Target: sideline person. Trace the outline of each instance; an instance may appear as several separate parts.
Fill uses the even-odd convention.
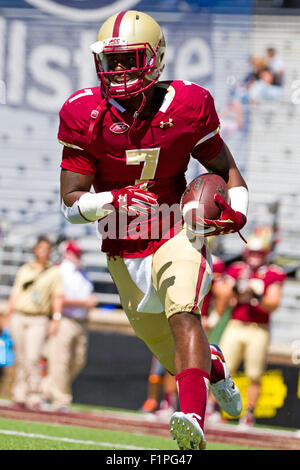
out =
[[[50,259],[51,255],[52,243],[44,236],[38,238],[33,250],[34,260],[20,267],[17,273],[11,293],[3,317],[2,328],[9,328],[14,343],[15,355],[15,375],[12,390],[14,408],[19,409],[27,408],[39,410],[42,403],[40,361],[47,336],[56,335],[62,311],[63,292],[63,285],[61,276],[58,266],[52,264]]]
[[[87,356],[88,342],[87,320],[89,309],[97,306],[97,299],[93,292],[94,290],[93,285],[81,264],[82,249],[77,242],[70,240],[65,243],[63,260],[60,265],[60,272],[62,277],[64,288],[63,307],[62,314],[57,333],[49,339],[46,349],[47,353],[47,373],[42,383],[42,389],[45,400],[50,402],[50,410],[54,410],[66,412],[68,411],[73,398],[72,391],[72,384],[86,363]]]
[[[270,319],[274,311],[279,307],[282,295],[282,287],[286,278],[286,274],[282,268],[269,261],[272,245],[272,231],[270,227],[258,227],[249,238],[241,261],[233,263],[227,267],[226,274],[216,287],[215,295],[223,299],[227,299],[227,305],[232,307],[231,317],[220,340],[220,347],[226,360],[230,373],[235,374],[243,360],[245,373],[249,381],[247,404],[239,422],[243,426],[253,426],[255,422],[255,412],[261,389],[261,379],[265,371],[270,333]]]

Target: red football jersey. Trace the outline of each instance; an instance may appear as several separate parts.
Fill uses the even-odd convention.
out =
[[[60,112],[59,140],[64,146],[61,168],[79,173],[94,175],[93,185],[96,192],[106,191],[123,187],[142,181],[151,180],[155,183],[148,190],[158,195],[158,204],[177,205],[186,186],[185,174],[193,148],[197,145],[197,151],[192,155],[204,165],[206,161],[215,158],[221,150],[223,142],[219,134],[219,120],[209,91],[193,83],[180,81],[160,82],[155,86],[165,88],[166,92],[162,105],[155,115],[145,120],[137,120],[133,127],[133,116],[113,100],[107,101],[101,97],[100,87],[88,88],[76,92],[65,102]],[[153,238],[149,223],[140,229],[141,236],[133,239],[127,231],[111,235],[105,233],[104,224],[109,228],[109,217],[116,217],[112,213],[98,224],[103,238],[102,251],[125,257],[138,257],[150,254],[175,233],[176,228],[181,222],[181,215],[176,213],[172,219],[171,230],[161,230],[158,237]],[[151,221],[160,224],[158,216],[154,216]]]
[[[286,274],[283,269],[275,265],[263,266],[259,268],[254,272],[249,273],[249,268],[246,262],[240,261],[233,264],[226,269],[226,274],[237,281],[245,279],[258,279],[262,281],[263,285],[263,292],[265,293],[268,286],[275,283],[282,284],[286,278]],[[254,322],[264,324],[268,324],[271,316],[263,310],[260,306],[253,306],[249,304],[242,304],[238,303],[233,309],[232,314],[232,318],[246,322]]]

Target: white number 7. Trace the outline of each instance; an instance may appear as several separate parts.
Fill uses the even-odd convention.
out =
[[[144,162],[143,168],[139,180],[136,180],[136,184],[140,182],[149,180],[154,178],[158,162],[159,155],[160,151],[160,148],[155,148],[153,149],[142,149],[126,150],[126,161],[127,165],[138,165],[142,162]]]

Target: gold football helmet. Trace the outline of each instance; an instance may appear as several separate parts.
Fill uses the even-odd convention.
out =
[[[248,238],[246,247],[243,253],[243,258],[251,267],[256,268],[266,263],[270,254],[272,250],[273,238],[273,229],[269,226],[258,226],[254,231]]]
[[[271,250],[273,232],[271,227],[267,226],[258,226],[254,231],[249,238],[247,242],[247,246],[249,250],[253,251],[257,251],[268,252]]]
[[[124,98],[135,95],[147,89],[159,79],[164,67],[165,41],[162,30],[156,21],[150,16],[142,12],[128,10],[116,14],[107,19],[99,30],[97,42],[91,45],[91,49],[94,55],[97,74],[102,86],[103,94],[108,98]],[[117,67],[114,58],[120,59],[121,66]],[[119,54],[126,54],[130,61],[124,57]]]

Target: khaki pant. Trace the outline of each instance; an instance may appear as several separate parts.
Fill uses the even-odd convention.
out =
[[[87,336],[87,331],[85,326],[75,320],[66,317],[62,317],[57,334],[49,338],[46,349],[46,354],[48,363],[47,374],[42,383],[42,389],[45,398],[51,401],[54,406],[58,408],[69,405],[72,401],[72,383],[84,366],[86,362],[88,341]]]
[[[244,367],[246,376],[251,380],[256,381],[260,380],[265,370],[267,352],[269,340],[269,330],[268,326],[264,324],[250,323],[232,319],[228,323],[220,341],[220,347],[224,355],[226,362],[231,374],[234,374],[243,360],[244,360]]]
[[[153,254],[152,269],[152,277],[153,285],[164,308],[164,312],[154,314],[137,312],[137,308],[144,295],[131,278],[123,259],[118,257],[108,259],[108,267],[119,293],[123,308],[137,336],[143,340],[162,365],[172,374],[174,373],[174,343],[168,319],[172,315],[182,312],[192,312],[199,315],[204,298],[210,286],[211,278],[211,265],[210,256],[205,247],[199,249],[190,242],[183,229],[183,231],[165,243]]]
[[[43,315],[28,315],[18,312],[14,312],[11,317],[10,328],[12,338],[14,342],[14,347],[16,360],[15,365],[15,376],[12,390],[13,400],[24,403],[30,407],[37,405],[41,402],[41,379],[40,360],[45,342],[49,323],[49,318]]]

